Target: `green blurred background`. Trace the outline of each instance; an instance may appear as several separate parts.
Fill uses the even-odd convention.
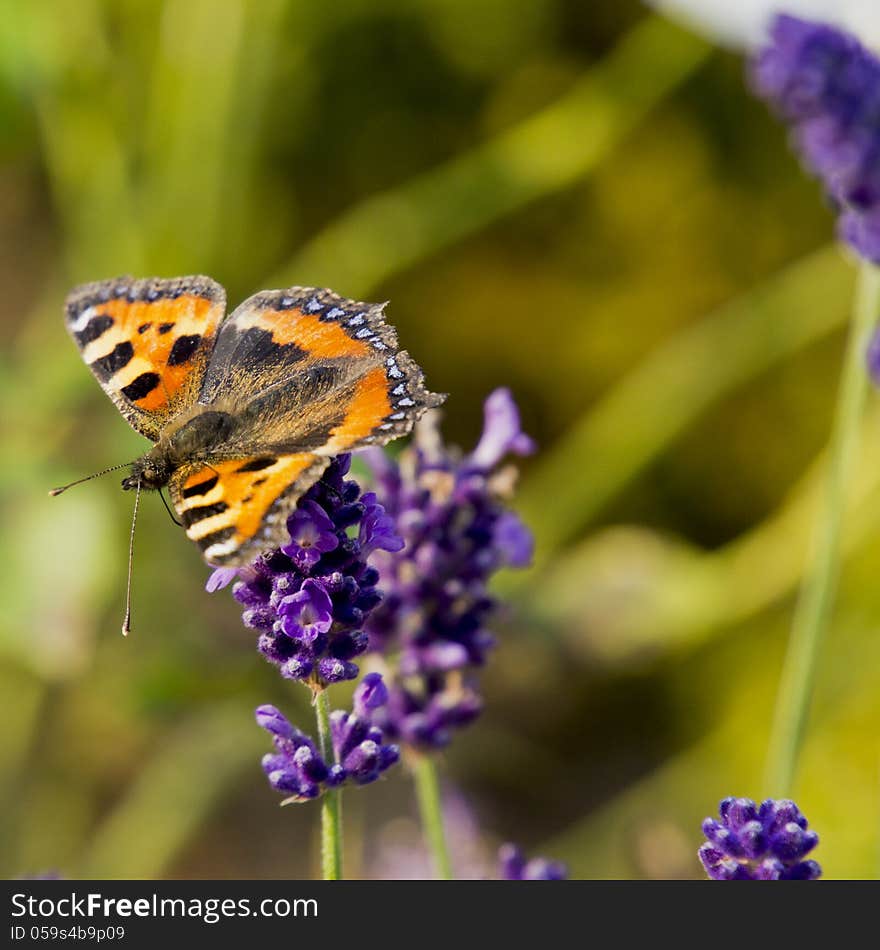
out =
[[[832,217],[786,147],[785,134],[745,89],[742,60],[650,14],[634,0],[221,0],[15,0],[0,17],[0,383],[3,401],[0,668],[0,858],[4,877],[54,868],[71,877],[302,877],[316,874],[316,806],[280,809],[258,766],[267,741],[252,719],[255,704],[273,701],[308,728],[307,698],[261,660],[229,594],[206,595],[204,564],[153,496],[143,503],[135,554],[134,635],[119,637],[131,501],[112,476],[51,500],[47,488],[144,450],[94,382],[62,328],[61,302],[73,283],[118,275],[209,273],[227,287],[231,303],[265,287],[323,284],[349,296],[390,301],[389,314],[435,390],[448,392],[445,433],[467,447],[479,433],[482,398],[497,384],[510,385],[541,451],[524,463],[518,506],[539,538],[535,568],[499,581],[507,602],[498,650],[484,678],[487,712],[441,759],[451,790],[467,799],[459,872],[472,874],[502,839],[569,861],[574,877],[698,878],[699,821],[727,794],[767,797],[761,778],[777,681],[829,426],[855,272],[831,242]],[[874,572],[880,550],[880,407],[872,396],[852,505],[842,588],[826,648],[796,799],[823,839],[817,855],[829,877],[874,877],[878,855],[880,595]],[[402,875],[418,839],[411,787],[402,772],[345,798],[350,876]]]

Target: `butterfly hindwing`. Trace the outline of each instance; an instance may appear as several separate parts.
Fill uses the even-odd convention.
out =
[[[278,545],[285,535],[286,519],[300,497],[321,475],[330,460],[308,453],[266,455],[207,463],[194,463],[183,466],[175,472],[169,486],[173,502],[189,538],[197,543],[207,561],[215,565],[234,565],[247,563],[263,550]]]
[[[217,330],[225,310],[225,290],[209,277],[196,276],[165,280],[159,278],[136,280],[126,277],[83,285],[75,289],[66,299],[66,325],[91,371],[134,429],[156,442],[167,424],[184,409],[194,404],[200,391]]]
[[[235,415],[245,419],[252,449],[298,452],[308,451],[327,457],[368,444],[382,444],[409,431],[422,411],[443,401],[425,389],[422,372],[406,353],[397,351],[396,331],[384,321],[383,306],[347,300],[327,290],[295,287],[287,290],[265,291],[246,300],[222,323],[198,402],[209,406],[233,404]]]

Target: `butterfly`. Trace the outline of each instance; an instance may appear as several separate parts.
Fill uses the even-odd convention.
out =
[[[407,353],[398,349],[396,331],[384,320],[384,305],[352,301],[330,291],[302,286],[253,294],[226,317],[224,288],[207,276],[190,276],[171,279],[125,277],[78,286],[68,295],[65,308],[66,325],[87,365],[131,426],[155,445],[132,464],[122,488],[160,490],[166,486],[186,533],[212,566],[241,566],[282,541],[288,516],[335,455],[370,445],[380,445],[409,432],[420,415],[446,398],[426,390],[423,373]]]

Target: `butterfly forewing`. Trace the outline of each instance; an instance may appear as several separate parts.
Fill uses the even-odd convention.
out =
[[[326,290],[294,287],[287,290],[262,292],[246,300],[222,325],[198,402],[208,405],[232,400],[239,415],[245,417],[254,444],[266,449],[312,451],[322,455],[332,455],[372,443],[382,444],[410,430],[415,420],[428,407],[440,404],[442,398],[426,391],[421,371],[406,354],[398,351],[395,330],[384,321],[382,306],[348,300]]]
[[[134,429],[156,442],[174,417],[197,401],[217,330],[225,310],[225,290],[208,277],[195,276],[168,280],[119,278],[80,286],[68,296],[65,309],[67,327],[92,373]]]

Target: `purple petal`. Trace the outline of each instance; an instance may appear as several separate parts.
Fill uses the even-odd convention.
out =
[[[467,460],[468,464],[478,469],[487,470],[491,469],[508,453],[523,455],[531,454],[535,448],[535,442],[521,430],[519,412],[509,389],[499,388],[492,392],[484,403],[484,426],[482,435],[476,447]]]
[[[205,588],[207,592],[212,593],[217,591],[226,587],[238,576],[239,568],[235,567],[221,567],[215,569],[208,578]]]
[[[255,714],[258,725],[275,735],[289,739],[298,738],[299,732],[275,706],[267,704],[257,708]]]
[[[786,872],[785,879],[792,880],[814,880],[821,876],[821,867],[815,860],[808,860],[797,864]]]
[[[404,540],[397,534],[394,519],[386,513],[385,508],[376,502],[376,495],[371,492],[363,495],[362,499],[365,509],[360,523],[358,539],[361,547],[362,557],[366,558],[375,550],[381,549],[390,552],[398,552],[404,548]]]
[[[525,866],[525,859],[521,850],[515,845],[511,843],[506,843],[499,850],[499,862],[501,869],[501,875],[503,880],[521,880],[523,870]]]
[[[760,821],[753,820],[745,823],[738,831],[738,838],[746,856],[751,859],[756,859],[766,852],[768,840]]]
[[[502,513],[495,523],[493,530],[493,544],[500,553],[503,560],[509,566],[518,568],[529,566],[532,560],[534,549],[534,539],[532,533],[515,513],[508,511]]]
[[[880,129],[877,119],[880,96],[880,60],[854,36],[831,25],[780,15],[774,19],[769,42],[752,63],[753,87],[792,128],[792,137],[804,162],[820,177],[829,195],[841,212],[837,228],[839,236],[865,259],[880,263],[880,214],[876,213],[880,196],[877,175],[877,157],[880,146]]]
[[[364,718],[369,718],[371,712],[376,709],[385,705],[388,700],[388,691],[380,673],[369,673],[363,679],[355,691],[353,698],[353,706],[356,714]]]
[[[523,871],[523,879],[531,881],[553,881],[566,880],[568,876],[568,869],[563,863],[544,858],[535,858],[527,862]]]
[[[329,657],[319,660],[317,667],[317,671],[320,677],[327,683],[332,683],[339,682],[356,678],[359,672],[359,668],[353,663],[348,662]]]
[[[748,823],[756,821],[758,817],[758,808],[753,800],[746,798],[738,798],[729,804],[725,817],[728,825],[733,830],[738,830]]]
[[[773,858],[766,858],[756,866],[753,873],[756,880],[781,880],[785,874],[785,866],[780,860]]]
[[[296,638],[312,639],[330,630],[333,622],[333,606],[331,598],[322,584],[311,578],[305,581],[300,591],[282,599],[278,606],[282,629],[286,635]]]
[[[378,766],[379,762],[379,747],[373,740],[365,740],[353,749],[344,760],[343,765],[347,772],[352,775],[359,784],[366,784],[374,780],[379,774]]]

